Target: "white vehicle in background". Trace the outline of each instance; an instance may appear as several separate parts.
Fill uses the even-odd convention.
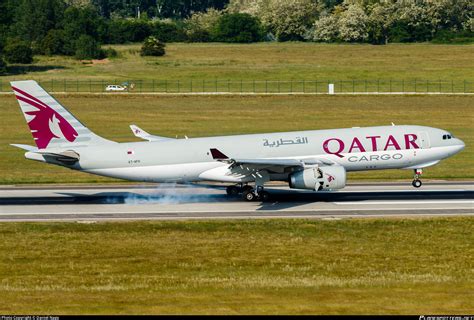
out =
[[[126,86],[118,85],[107,85],[105,89],[105,91],[126,91],[127,89],[127,87]]]

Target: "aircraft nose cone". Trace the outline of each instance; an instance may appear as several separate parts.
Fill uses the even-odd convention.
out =
[[[457,145],[458,149],[457,152],[458,152],[462,151],[465,147],[465,143],[462,140],[458,139],[458,141]]]

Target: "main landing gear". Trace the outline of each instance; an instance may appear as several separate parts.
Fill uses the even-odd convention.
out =
[[[412,182],[413,187],[418,188],[422,186],[422,182],[419,178],[421,177],[422,173],[422,169],[415,169],[414,172],[414,180]]]
[[[256,189],[249,185],[234,185],[232,186],[228,186],[226,190],[228,195],[232,196],[236,196],[240,194],[241,194],[244,200],[249,201],[255,201],[257,200],[266,201],[269,199],[270,195],[262,186],[258,186]]]

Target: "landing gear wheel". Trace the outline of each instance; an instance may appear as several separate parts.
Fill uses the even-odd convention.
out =
[[[269,200],[270,196],[270,194],[266,191],[261,191],[259,194],[259,196],[260,200],[264,202]]]
[[[236,186],[228,186],[226,189],[227,194],[230,196],[235,196],[239,194],[240,190],[241,189]]]
[[[245,193],[249,191],[253,191],[254,188],[253,187],[249,185],[246,185],[242,187],[241,190],[242,190],[241,192],[245,194]]]
[[[422,186],[422,181],[417,179],[414,179],[412,183],[413,187],[418,188]]]
[[[257,195],[252,191],[254,190],[249,190],[245,191],[243,195],[245,200],[250,201],[254,201],[257,197]]]
[[[418,188],[422,186],[422,183],[420,179],[419,179],[421,176],[423,172],[423,170],[421,169],[414,169],[414,180],[412,182],[413,187]]]

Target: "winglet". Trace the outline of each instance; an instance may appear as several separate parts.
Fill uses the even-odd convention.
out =
[[[210,148],[211,154],[214,160],[225,160],[229,159],[229,157],[222,153],[222,152],[215,148]]]

